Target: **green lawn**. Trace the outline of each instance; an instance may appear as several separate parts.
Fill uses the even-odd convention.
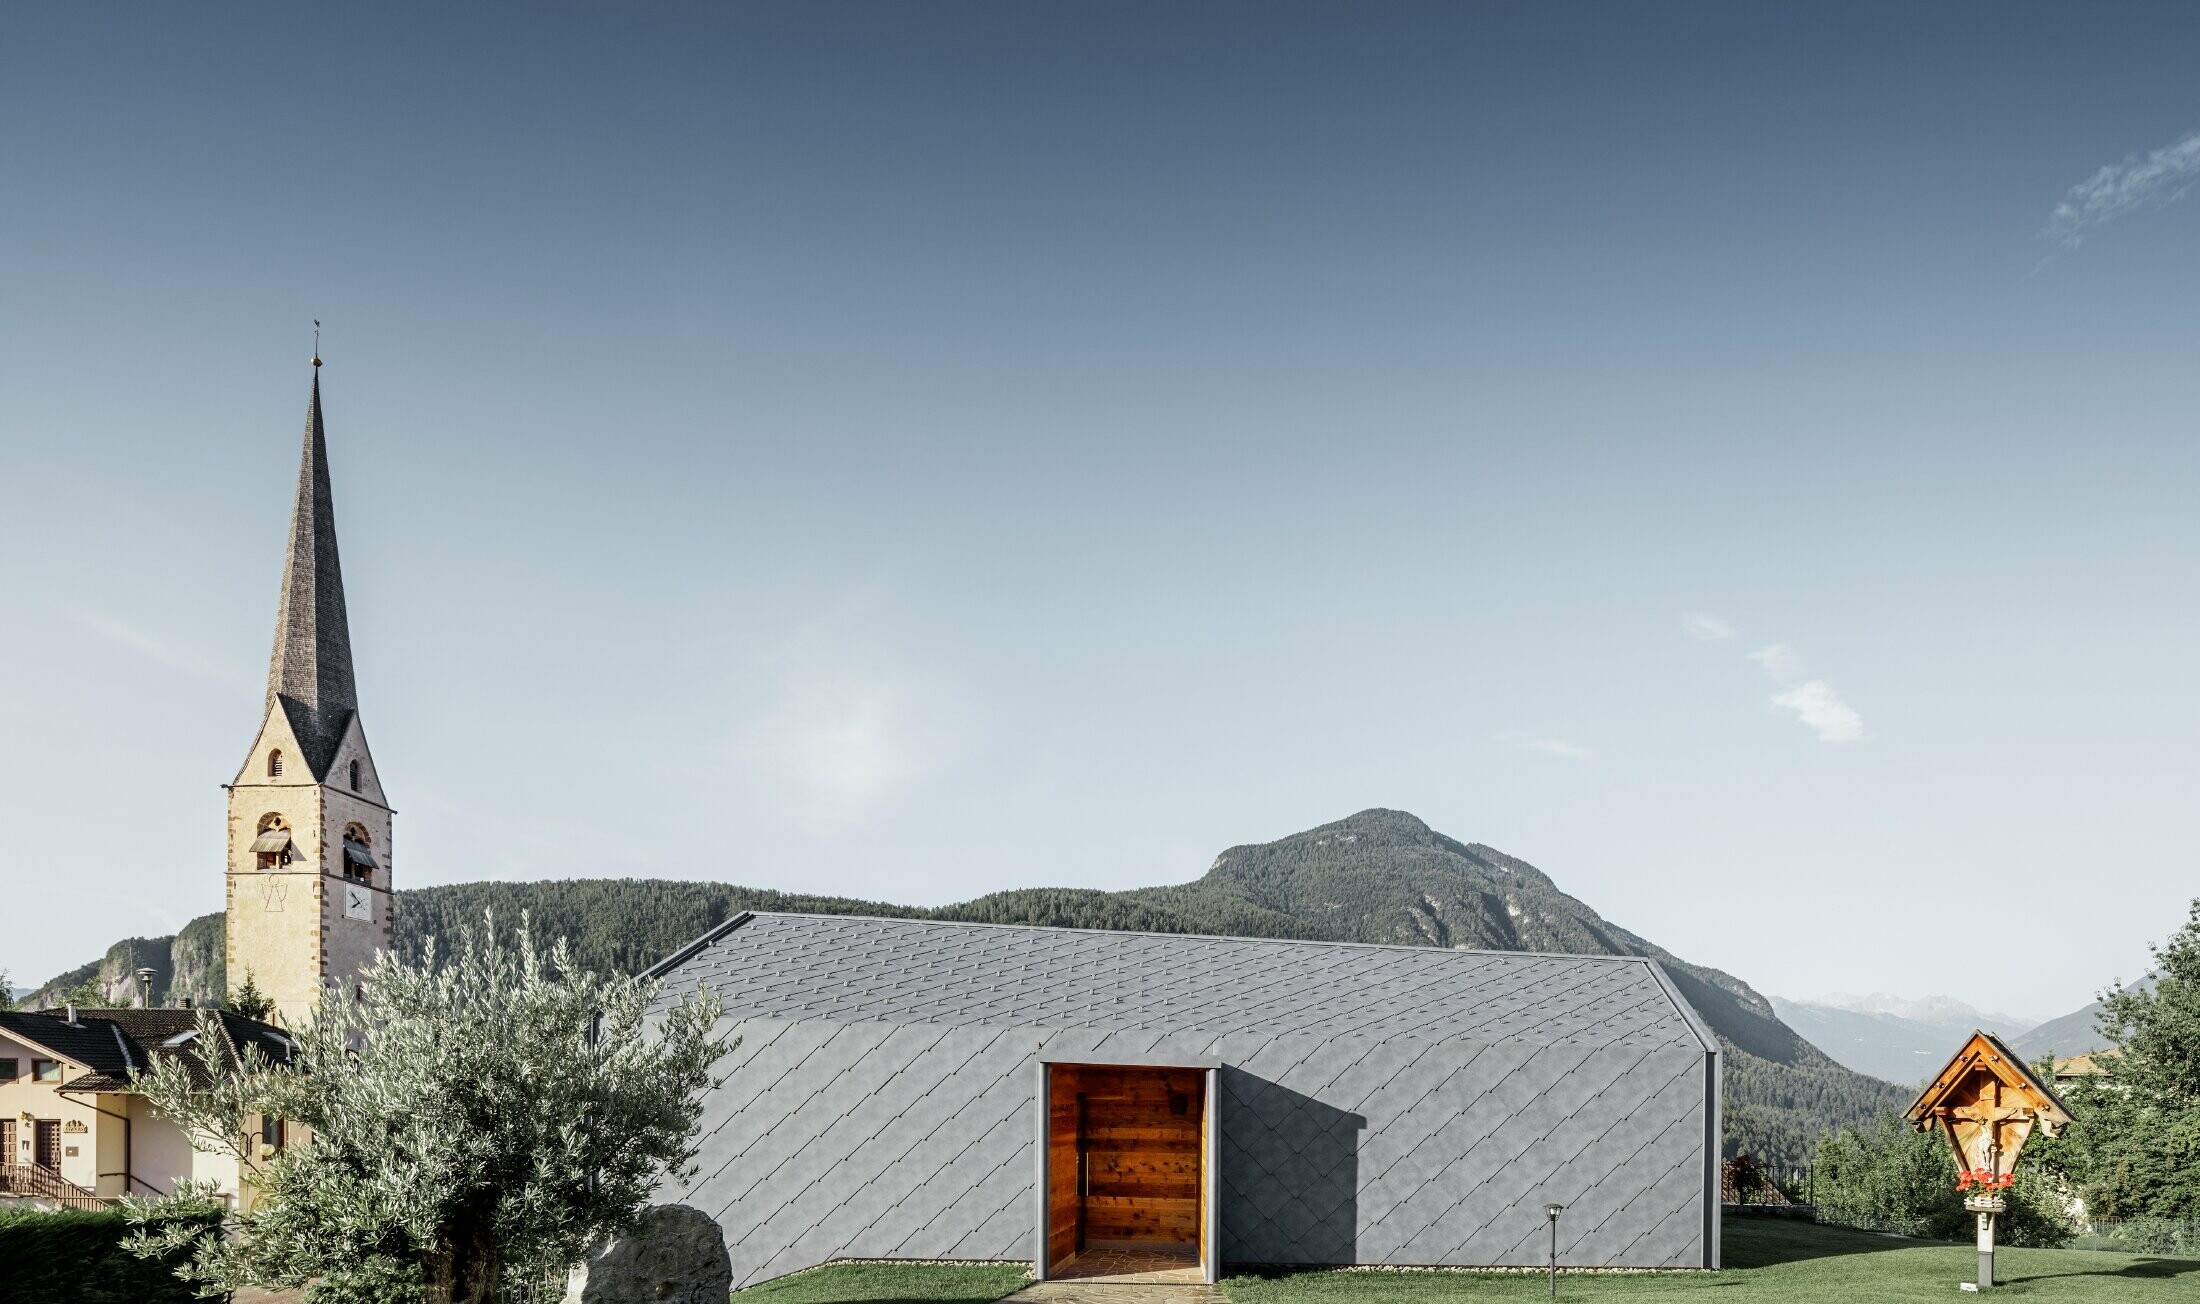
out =
[[[1911,1241],[1804,1223],[1748,1218],[1727,1220],[1724,1243],[1726,1269],[1718,1273],[1560,1276],[1560,1301],[1701,1299],[1706,1304],[1877,1304],[1886,1301],[1951,1301],[1963,1297],[1957,1287],[1976,1272],[1972,1246]],[[836,1264],[758,1285],[735,1296],[738,1304],[988,1304],[1027,1285],[1023,1266],[908,1264]],[[2200,1261],[2091,1251],[2004,1248],[1997,1256],[1998,1297],[2078,1301],[2200,1301]],[[1463,1299],[1543,1300],[1547,1283],[1542,1275],[1316,1271],[1228,1277],[1222,1283],[1232,1304],[1448,1304]]]
[[[769,1281],[734,1294],[741,1304],[988,1304],[1027,1285],[1026,1266],[1015,1264],[882,1264],[856,1263],[831,1265]]]
[[[1560,1301],[1704,1298],[1707,1304],[1878,1304],[1882,1301],[1951,1301],[1961,1297],[1957,1283],[1975,1277],[1976,1253],[1972,1246],[1909,1241],[1804,1223],[1748,1218],[1727,1220],[1724,1232],[1725,1271],[1709,1273],[1559,1277]],[[2200,1299],[2200,1259],[2173,1259],[2089,1251],[2002,1248],[1997,1254],[1998,1297],[2082,1301],[2175,1301]],[[1223,1283],[1233,1304],[1416,1304],[1459,1299],[1543,1299],[1548,1286],[1542,1275],[1316,1271],[1274,1276],[1232,1276]]]

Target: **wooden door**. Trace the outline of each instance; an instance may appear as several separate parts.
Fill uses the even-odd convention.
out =
[[[1081,1192],[1082,1226],[1088,1242],[1155,1242],[1193,1247],[1197,1245],[1204,1102],[1202,1070],[1140,1067],[1084,1067],[1079,1070],[1084,1109],[1079,1138],[1084,1179]]]
[[[56,1120],[38,1120],[33,1123],[34,1161],[36,1165],[58,1173],[60,1166],[60,1122]]]
[[[0,1164],[11,1165],[18,1164],[16,1123],[13,1118],[0,1119]]]

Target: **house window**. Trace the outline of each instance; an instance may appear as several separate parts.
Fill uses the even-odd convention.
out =
[[[0,1082],[14,1081],[20,1074],[19,1061],[15,1058],[0,1058]],[[0,1162],[12,1162],[12,1160],[0,1160]]]
[[[285,1146],[285,1122],[280,1117],[262,1114],[259,1140],[262,1145],[272,1150],[279,1151]]]
[[[283,763],[282,753],[279,749],[269,751],[267,763],[267,773],[270,778],[280,777],[282,773]]]
[[[361,790],[361,763],[356,759],[352,759],[348,765],[349,785],[352,791],[357,792]]]
[[[42,1082],[60,1082],[62,1075],[59,1060],[35,1058],[31,1061],[33,1081]]]

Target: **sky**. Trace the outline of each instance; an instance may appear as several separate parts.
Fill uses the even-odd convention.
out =
[[[1782,996],[1880,990],[2050,1018],[2143,968],[2198,891],[2200,332],[2200,13],[2187,6],[1855,5],[818,5],[14,8],[0,44],[0,966],[27,984],[222,906],[223,796],[258,726],[316,320],[363,719],[395,807],[399,883],[657,875],[934,905],[1017,885],[1133,886],[1192,880],[1221,852],[1384,805],[1528,860],[1618,924]]]

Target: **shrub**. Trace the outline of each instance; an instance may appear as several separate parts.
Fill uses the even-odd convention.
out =
[[[2109,1233],[2108,1238],[2116,1248],[2133,1253],[2190,1256],[2200,1252],[2200,1222],[2146,1216],[2120,1221]]]
[[[1974,1224],[1957,1189],[1958,1171],[1947,1141],[1935,1132],[1918,1132],[1892,1114],[1883,1114],[1865,1126],[1843,1129],[1821,1142],[1815,1173],[1815,1199],[1821,1221],[1868,1227],[1931,1239],[1956,1240],[1968,1237]],[[2067,1244],[2077,1233],[2051,1180],[2034,1166],[2019,1168],[2016,1184],[2006,1192],[2007,1210],[1997,1217],[1997,1241],[2002,1245],[2055,1247]]]
[[[126,1251],[120,1243],[133,1229],[122,1209],[74,1210],[0,1209],[0,1259],[10,1283],[4,1297],[12,1304],[179,1304],[198,1299],[193,1288],[175,1274],[188,1253],[184,1250],[157,1260],[142,1259]],[[198,1220],[211,1227],[213,1217]]]

